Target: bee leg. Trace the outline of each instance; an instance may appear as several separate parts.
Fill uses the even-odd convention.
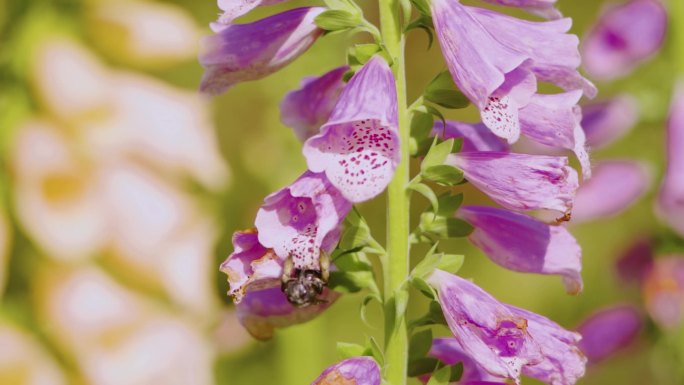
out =
[[[283,268],[283,273],[281,277],[281,290],[284,290],[287,283],[291,278],[292,273],[294,265],[291,257],[289,257],[284,261]]]
[[[322,280],[326,282],[329,280],[330,270],[330,260],[329,256],[325,252],[321,250],[320,255],[319,261],[321,270],[321,276]]]

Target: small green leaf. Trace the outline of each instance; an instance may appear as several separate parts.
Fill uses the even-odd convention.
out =
[[[408,189],[415,191],[419,193],[427,199],[431,203],[432,208],[435,212],[439,210],[438,198],[434,191],[428,186],[422,183],[413,183],[408,185]]]
[[[339,357],[343,359],[364,355],[366,348],[361,345],[350,343],[338,342],[336,347]]]
[[[370,238],[370,229],[366,226],[353,226],[345,229],[340,241],[339,247],[347,250],[367,245]]]
[[[434,27],[432,19],[430,16],[422,15],[412,22],[408,24],[405,28],[405,32],[408,32],[414,29],[420,29],[425,31],[428,36],[428,50],[431,48],[434,42]]]
[[[422,326],[437,325],[448,325],[445,319],[440,305],[438,301],[434,300],[430,304],[427,313],[418,319],[414,320],[410,323],[410,328],[414,328]]]
[[[364,355],[373,357],[379,365],[381,367],[383,367],[385,362],[384,355],[382,350],[375,339],[376,338],[370,337],[366,343],[366,350]]]
[[[372,265],[369,259],[364,253],[360,252],[349,252],[351,253],[346,253],[339,256],[333,260],[336,267],[341,271],[372,271]]]
[[[343,293],[354,293],[366,288],[371,288],[376,287],[372,271],[334,271],[330,273],[330,278],[328,284],[330,288]]]
[[[379,45],[372,43],[368,44],[358,44],[350,48],[348,52],[348,62],[350,66],[362,66],[372,58],[377,53],[382,51],[382,49]]]
[[[439,209],[436,213],[441,216],[448,217],[452,217],[458,209],[462,205],[464,196],[462,192],[452,196],[450,192],[446,192],[438,197],[438,201]]]
[[[360,317],[363,323],[370,327],[373,327],[367,322],[366,315],[366,309],[369,304],[374,300],[376,300],[381,306],[382,304],[382,299],[379,294],[375,293],[371,293],[364,297],[360,306]]]
[[[424,15],[430,16],[431,15],[431,11],[428,0],[411,0],[411,1],[419,12]]]
[[[422,277],[412,277],[410,281],[412,285],[427,297],[433,300],[437,299],[437,294],[434,288],[427,283]]]
[[[430,233],[441,238],[454,238],[468,236],[473,230],[472,225],[460,219],[440,216],[436,216],[430,212],[425,212],[421,216],[420,230],[425,233]]]
[[[437,370],[438,371],[433,372],[432,376],[426,385],[448,385],[450,381],[451,375],[451,367],[447,366]]]
[[[408,307],[409,294],[407,290],[399,289],[394,291],[395,307],[395,325],[399,321],[405,317],[406,313],[407,305]]]
[[[329,10],[343,10],[353,14],[358,14],[360,15],[362,11],[360,7],[352,0],[323,0]]]
[[[411,337],[409,345],[409,360],[413,360],[421,358],[426,356],[429,352],[431,348],[433,339],[432,329],[427,329],[416,333]]]
[[[464,261],[464,255],[447,254],[443,254],[439,259],[436,268],[453,274],[457,272],[462,266]]]
[[[429,357],[425,357],[410,361],[409,362],[407,371],[408,377],[415,377],[433,372],[440,364],[439,360],[435,358]]]
[[[454,365],[451,365],[451,375],[449,381],[450,382],[456,382],[460,380],[462,376],[463,372],[463,363],[461,362]]]
[[[435,253],[436,249],[439,246],[437,241],[426,254],[424,258],[414,267],[410,274],[411,277],[424,278],[428,277],[436,267],[439,261],[441,253]]]
[[[469,104],[469,100],[456,87],[449,71],[443,71],[435,77],[432,81],[426,88],[424,95],[425,99],[446,108],[455,109],[466,108]]]
[[[354,14],[345,10],[328,10],[318,15],[315,19],[316,26],[328,31],[340,31],[357,27],[361,25],[362,21],[360,14]]]
[[[448,156],[451,152],[453,145],[454,139],[451,139],[433,145],[423,160],[421,164],[421,170],[424,171],[432,167],[443,165]]]
[[[425,168],[421,173],[424,178],[435,182],[439,184],[447,186],[451,186],[455,185],[459,183],[464,179],[463,175],[463,171],[454,167],[449,165],[442,164]]]

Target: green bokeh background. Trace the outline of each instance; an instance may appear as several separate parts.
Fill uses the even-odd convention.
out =
[[[459,274],[474,278],[478,284],[501,300],[545,315],[571,329],[595,309],[615,303],[632,303],[641,306],[639,289],[621,286],[614,273],[613,262],[634,240],[654,232],[665,234],[674,250],[681,246],[658,221],[653,212],[653,201],[664,167],[664,124],[675,75],[671,58],[678,48],[668,40],[658,56],[640,67],[629,77],[606,84],[598,84],[601,98],[628,91],[640,100],[642,114],[638,126],[612,146],[592,154],[594,160],[625,158],[641,160],[650,164],[655,178],[647,195],[619,217],[601,220],[570,228],[583,248],[585,291],[576,297],[566,295],[558,278],[527,275],[511,272],[497,266],[462,240],[447,240],[445,250],[466,255],[465,265]],[[206,202],[220,220],[222,236],[214,251],[217,266],[231,250],[230,237],[233,231],[250,227],[263,197],[289,183],[305,170],[300,144],[290,130],[280,124],[278,105],[285,93],[298,87],[301,77],[321,73],[344,63],[346,47],[355,42],[366,41],[364,36],[335,35],[323,37],[303,56],[283,70],[263,80],[241,84],[213,100],[216,125],[222,153],[234,176],[230,189]],[[362,294],[344,296],[330,309],[312,322],[280,331],[270,343],[255,342],[230,355],[220,357],[215,366],[217,383],[235,385],[269,384],[276,385],[308,384],[327,366],[339,359],[335,346],[336,341],[363,343],[367,335],[382,336],[380,309],[375,303],[368,308],[370,327],[359,320],[359,305]],[[36,107],[34,97],[25,86],[22,71],[31,46],[50,26],[74,35],[98,52],[102,44],[88,35],[81,17],[82,3],[78,1],[0,0],[0,96],[2,149],[6,147],[16,121]],[[672,369],[684,366],[684,362],[677,362],[675,336],[663,335],[650,323],[639,340],[626,351],[598,366],[589,368],[587,376],[579,384],[677,385]],[[34,260],[22,254],[23,244],[30,242],[17,234],[10,267],[9,286],[0,307],[4,313],[33,328],[27,296]],[[429,80],[445,67],[437,44],[428,51],[426,34],[415,30],[408,36],[407,61],[409,100],[415,99]],[[560,0],[560,10],[574,20],[573,32],[584,36],[604,2],[596,0]],[[148,73],[189,90],[196,88],[203,71],[199,64],[193,61]],[[174,0],[166,1],[187,9],[202,26],[214,20],[218,10],[213,0]],[[359,207],[373,228],[376,239],[384,240],[385,203],[382,197]],[[299,0],[259,9],[244,18],[249,21],[286,9],[312,3]],[[448,118],[477,120],[476,110],[470,109],[446,112]],[[225,276],[216,271],[216,288],[228,307],[231,301],[223,295],[227,289]],[[425,310],[425,301],[416,292],[409,313],[415,316]],[[377,21],[376,2],[361,0],[368,20]],[[413,218],[428,205],[417,196],[413,205]],[[468,202],[484,201],[480,194],[465,187]],[[423,246],[413,248],[413,264],[427,251]],[[103,58],[114,66],[122,65],[117,59],[101,51]]]

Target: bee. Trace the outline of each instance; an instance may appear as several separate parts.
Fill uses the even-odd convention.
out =
[[[289,303],[296,307],[305,307],[328,302],[319,297],[327,285],[329,277],[330,260],[326,253],[321,251],[319,262],[320,264],[320,269],[307,268],[303,269],[298,269],[294,267],[294,263],[291,256],[286,259],[283,268],[283,274],[281,278],[281,290],[286,296]]]

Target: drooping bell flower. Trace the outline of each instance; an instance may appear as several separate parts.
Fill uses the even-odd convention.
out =
[[[352,78],[346,86],[327,123],[322,126],[319,134],[308,139],[304,145],[303,151],[310,171],[318,173],[324,173],[330,181],[342,194],[345,198],[353,202],[360,202],[368,200],[380,194],[390,182],[401,157],[399,143],[397,105],[394,77],[387,63],[379,56],[373,56]]]
[[[602,80],[613,80],[629,74],[632,70],[655,54],[663,44],[667,28],[667,14],[662,4],[657,0],[632,0],[623,4],[615,5],[606,9],[584,40],[582,48],[583,52],[584,66],[591,77]]]
[[[583,321],[577,330],[582,336],[579,346],[582,351],[587,357],[590,363],[594,364],[602,361],[608,358],[634,341],[641,330],[643,326],[642,316],[639,310],[633,306],[629,305],[617,305],[596,312]]]
[[[458,339],[454,338],[437,338],[433,340],[429,356],[433,357],[448,365],[454,365],[459,363],[463,363],[463,371],[458,383],[460,385],[505,385],[506,380],[492,375],[479,365],[469,356],[465,353]]]
[[[620,255],[615,264],[615,269],[620,280],[624,283],[633,283],[641,285],[653,267],[654,266],[653,239],[646,237],[637,240],[633,243]]]
[[[265,6],[277,4],[288,0],[218,0],[218,6],[223,12],[219,17],[217,21],[210,24],[210,26],[214,32],[219,32],[223,29],[227,28],[232,23],[234,19],[246,14],[255,8],[261,6]]]
[[[552,385],[572,385],[584,374],[585,359],[577,347],[580,336],[564,329],[544,317],[500,302],[472,282],[440,270],[435,270],[427,280],[438,292],[439,301],[448,324],[464,353],[489,374],[499,378],[512,379],[519,385],[521,373]]]
[[[528,80],[530,72],[537,80],[551,82],[567,90],[583,89],[589,98],[595,95],[596,89],[576,71],[580,61],[577,37],[566,33],[571,25],[571,20],[567,18],[553,21],[535,22],[518,19],[489,10],[465,6],[456,0],[436,0],[431,2],[434,25],[448,67],[457,86],[481,111],[484,123],[499,136],[514,142],[517,138],[517,110],[525,105],[525,96],[536,90],[536,82]]]
[[[292,258],[295,269],[308,270],[320,270],[319,261],[321,252],[330,252],[339,240],[339,226],[353,206],[328,180],[324,174],[307,171],[289,186],[266,197],[262,206],[256,215],[255,225],[258,230],[259,242],[267,248],[272,248],[281,259]]]
[[[469,236],[469,240],[480,249],[494,262],[513,271],[541,274],[556,274],[562,277],[567,292],[573,294],[579,293],[582,289],[583,283],[581,276],[581,249],[574,237],[562,226],[549,225],[531,217],[497,208],[481,206],[464,206],[457,212],[457,216],[473,225],[475,229]]]
[[[557,19],[562,17],[562,15],[555,7],[556,0],[483,0],[485,1],[494,4],[512,7],[516,7],[521,8],[533,14],[550,19]]]
[[[277,256],[273,250],[265,247],[259,243],[258,234],[253,229],[242,232],[236,232],[233,237],[234,251],[221,266],[220,270],[227,275],[230,286],[228,294],[232,296],[236,305],[238,319],[251,335],[258,339],[264,340],[272,337],[275,329],[305,322],[312,319],[330,306],[337,299],[338,294],[326,288],[320,297],[321,302],[307,307],[296,307],[289,303],[286,296],[281,290],[281,278],[283,274],[284,259]]]
[[[280,104],[281,120],[285,125],[293,129],[296,135],[302,142],[310,137],[319,133],[320,127],[327,121],[341,94],[346,84],[343,79],[343,75],[348,71],[349,66],[340,66],[319,77],[308,77],[302,80],[300,89],[288,93]]]
[[[281,69],[306,51],[323,32],[314,22],[315,17],[326,9],[321,7],[306,7],[289,10],[248,24],[235,24],[225,27],[215,34],[204,39],[200,62],[206,70],[200,86],[201,92],[218,95],[239,82],[260,79]]]
[[[582,95],[582,91],[577,90],[569,92],[549,95],[535,94],[527,105],[519,111],[521,129],[523,134],[537,142],[547,146],[568,149],[575,153],[582,167],[584,180],[591,177],[591,167],[589,157],[585,145],[585,134],[580,125],[581,115],[581,109],[577,104]]]
[[[576,193],[572,215],[572,223],[577,223],[615,216],[628,208],[647,192],[651,179],[649,171],[644,165],[637,162],[625,160],[611,160],[600,163],[595,169],[592,179],[582,184]]]
[[[444,140],[453,138],[463,140],[461,152],[471,152],[486,151],[505,152],[509,152],[509,145],[500,138],[495,135],[482,123],[469,123],[447,120],[446,125],[441,121],[435,122],[432,133],[433,134]]]
[[[680,82],[677,87],[671,107],[670,114],[667,126],[667,167],[658,200],[658,205],[660,214],[671,227],[681,235],[684,236],[684,82]]]
[[[326,369],[317,379],[313,381],[311,385],[381,385],[381,377],[380,368],[373,358],[364,356],[360,356],[347,359],[333,365]]]
[[[619,139],[632,129],[638,120],[639,112],[639,106],[636,100],[630,95],[624,94],[610,99],[582,106],[582,118],[581,125],[585,133],[587,145],[593,149],[603,148],[613,143]]]
[[[563,157],[494,152],[470,152],[449,155],[445,163],[461,169],[464,173],[466,179],[496,202],[508,209],[518,211],[545,209],[566,213],[570,211],[572,207],[573,198],[578,187],[578,177],[576,171],[568,166],[568,159]]]
[[[674,255],[657,258],[652,268],[646,276],[642,286],[643,295],[647,311],[653,320],[662,327],[673,330],[681,326],[684,321],[684,256],[680,255]]]

